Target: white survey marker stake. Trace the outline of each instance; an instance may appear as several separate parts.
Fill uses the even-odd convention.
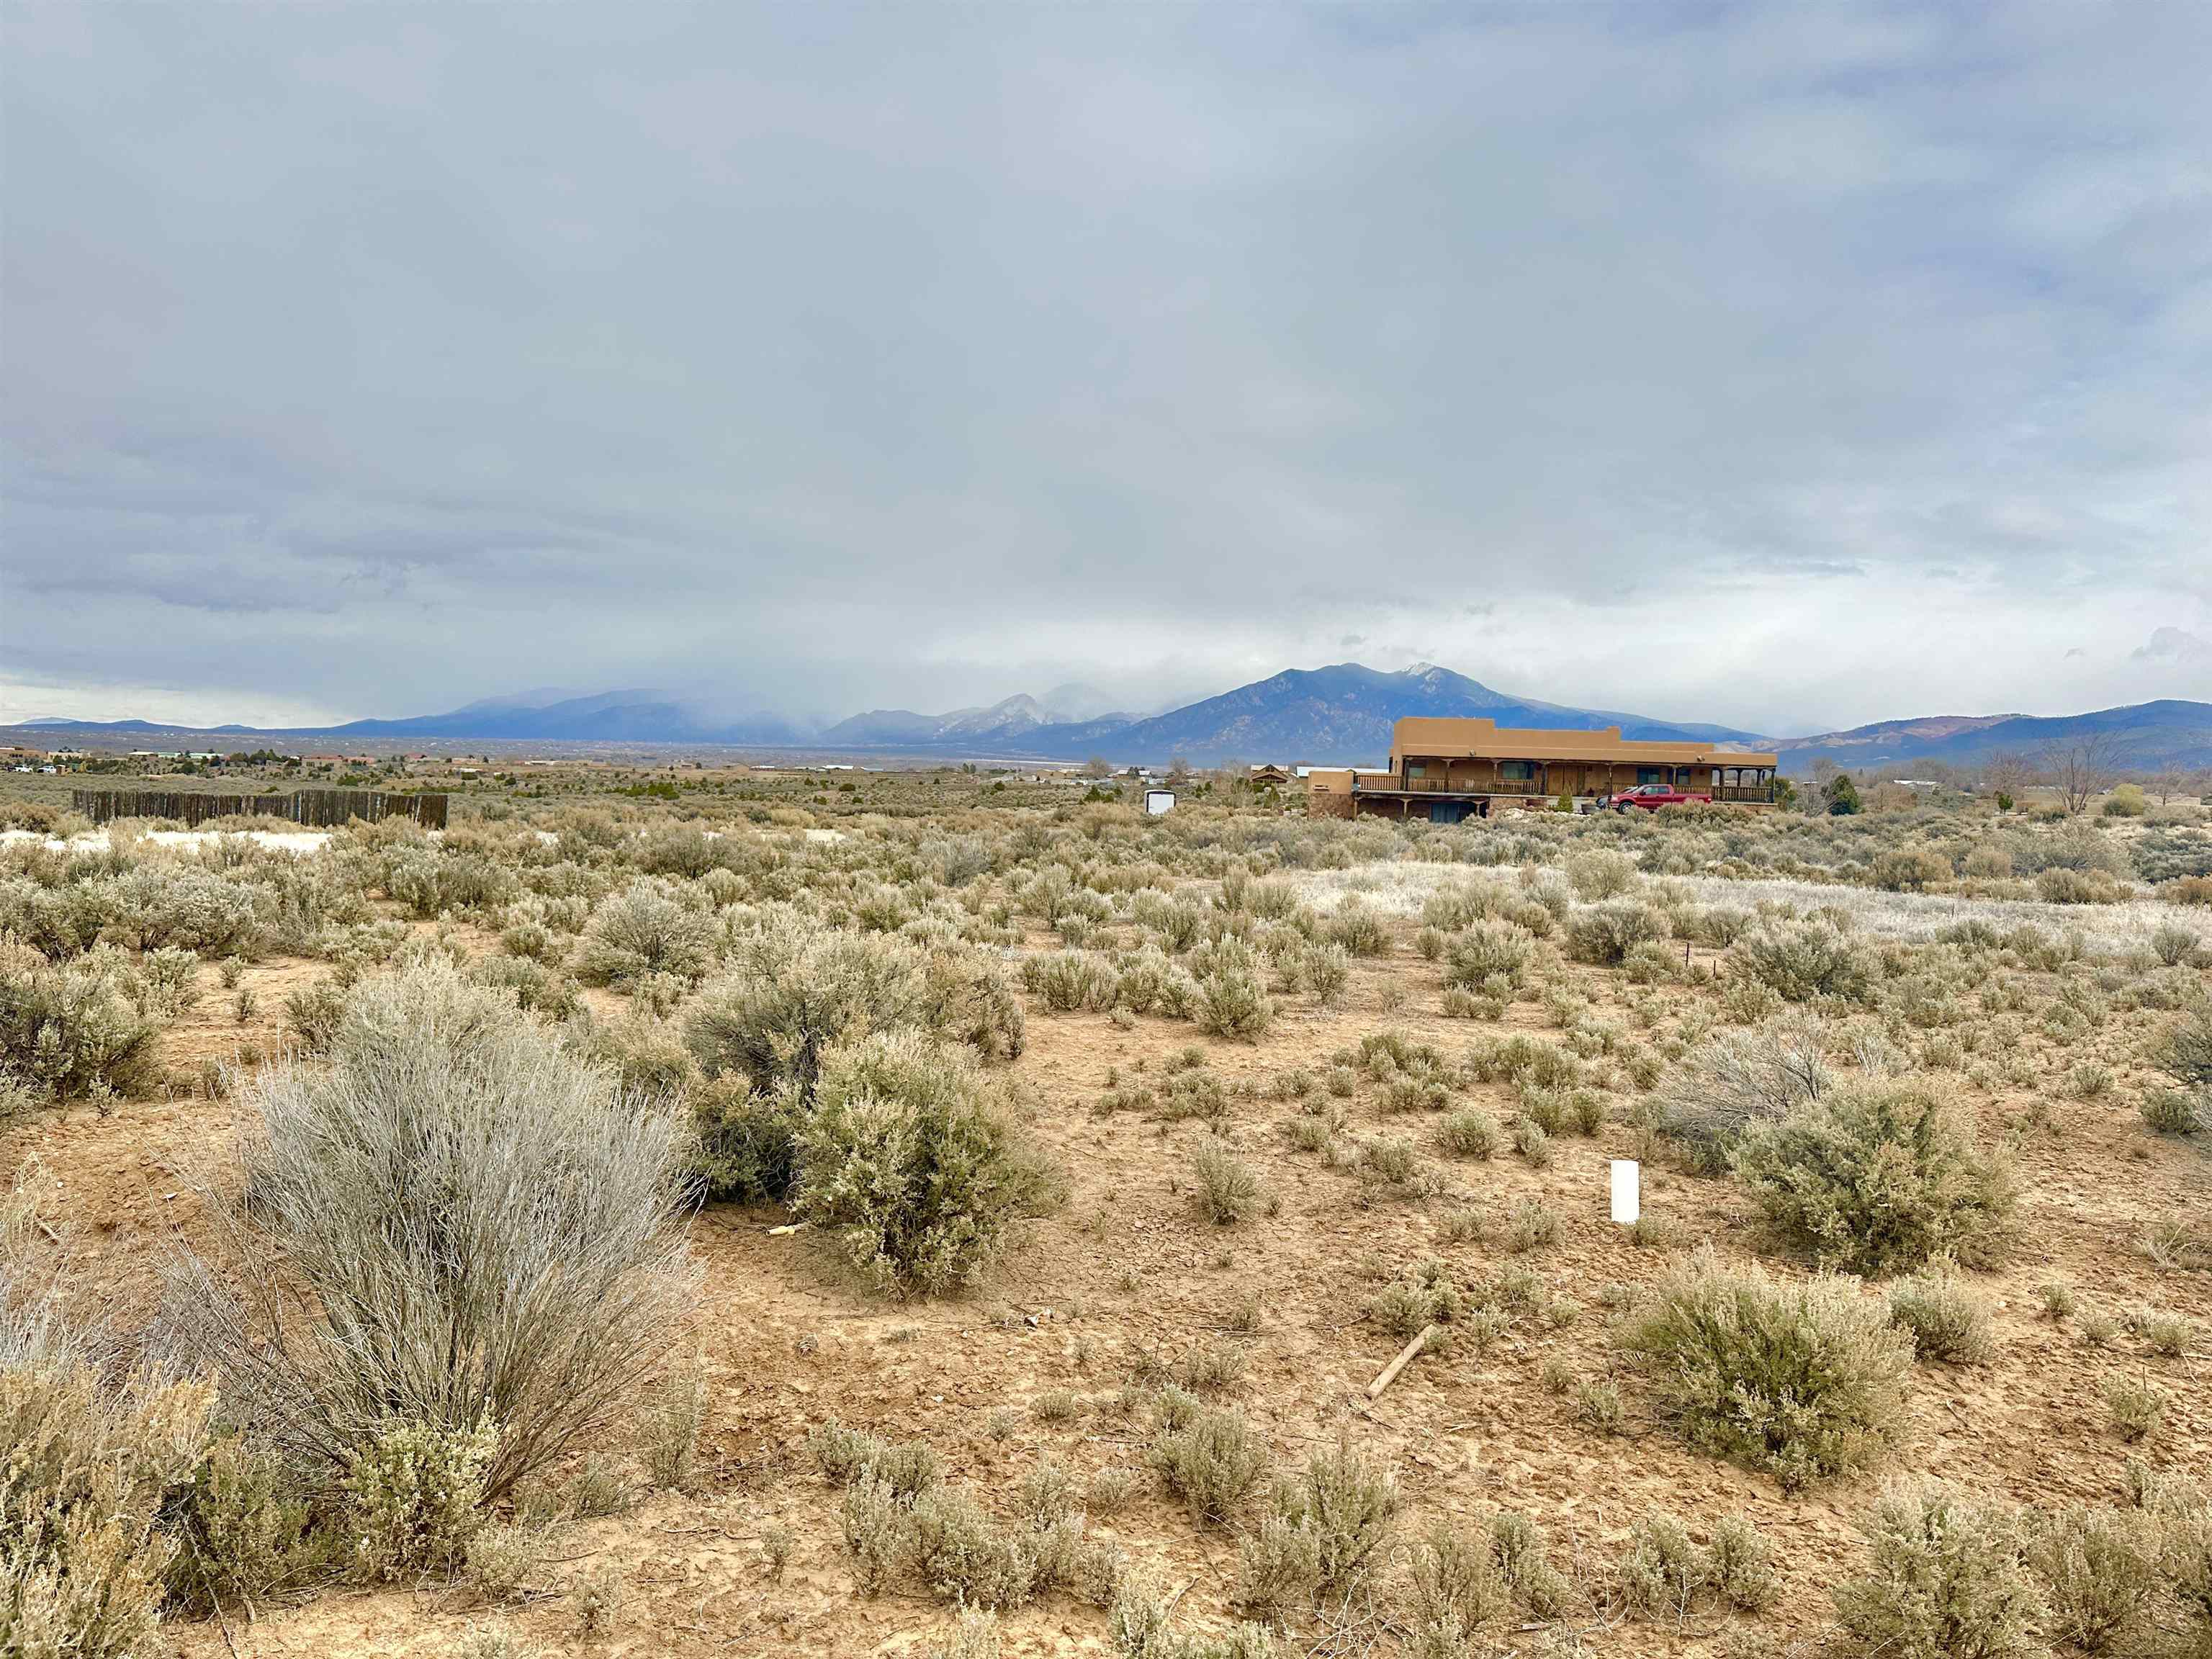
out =
[[[1640,1166],[1637,1160],[1610,1159],[1610,1187],[1611,1219],[1617,1224],[1629,1226],[1636,1224],[1640,1218]]]

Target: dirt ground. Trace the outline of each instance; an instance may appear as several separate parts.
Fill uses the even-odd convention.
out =
[[[1399,1029],[1455,1056],[1488,1026],[1441,1016],[1442,974],[1412,951],[1407,927],[1388,958],[1359,963],[1344,1004],[1325,1012],[1292,998],[1259,1044],[1206,1040],[1185,1023],[1029,1010],[1029,1049],[1012,1067],[1039,1136],[1060,1155],[1072,1182],[1065,1208],[1025,1225],[983,1291],[958,1300],[897,1304],[862,1288],[813,1232],[772,1233],[781,1212],[709,1206],[691,1228],[704,1288],[692,1331],[713,1394],[696,1492],[651,1494],[627,1513],[555,1529],[536,1593],[519,1608],[489,1608],[460,1588],[323,1591],[300,1603],[165,1627],[161,1641],[183,1656],[437,1655],[494,1626],[543,1652],[671,1656],[919,1654],[945,1631],[951,1612],[921,1593],[858,1595],[839,1540],[839,1503],[805,1454],[806,1431],[831,1417],[934,1444],[948,1471],[1003,1510],[1022,1473],[1047,1453],[1082,1481],[1108,1466],[1144,1474],[1145,1419],[1117,1400],[1140,1347],[1168,1356],[1217,1339],[1244,1343],[1249,1367],[1231,1391],[1289,1465],[1343,1433],[1395,1462],[1406,1499],[1402,1540],[1434,1518],[1507,1504],[1548,1524],[1561,1562],[1601,1571],[1646,1510],[1704,1529],[1731,1510],[1746,1513],[1779,1543],[1783,1601],[1757,1620],[1700,1613],[1684,1625],[1593,1620],[1579,1634],[1604,1654],[1719,1654],[1737,1626],[1760,1632],[1778,1654],[1826,1628],[1828,1589],[1863,1559],[1854,1526],[1881,1474],[1784,1496],[1772,1480],[1689,1451],[1638,1413],[1632,1376],[1623,1432],[1595,1431],[1539,1379],[1547,1359],[1590,1378],[1612,1369],[1603,1285],[1649,1281],[1697,1242],[1741,1259],[1756,1253],[1748,1207],[1735,1187],[1648,1164],[1644,1206],[1674,1236],[1669,1248],[1642,1248],[1607,1218],[1607,1159],[1636,1155],[1636,1131],[1614,1121],[1593,1137],[1559,1136],[1551,1167],[1443,1157],[1428,1115],[1384,1117],[1363,1086],[1349,1132],[1411,1136],[1447,1185],[1441,1197],[1364,1202],[1355,1173],[1293,1149],[1278,1128],[1296,1105],[1236,1097],[1226,1133],[1275,1202],[1237,1227],[1211,1225],[1189,1198],[1188,1152],[1210,1130],[1091,1113],[1110,1067],[1156,1078],[1166,1057],[1196,1042],[1224,1081],[1311,1067],[1367,1032]],[[2135,1248],[2144,1223],[2212,1201],[2212,1160],[2142,1131],[2127,1085],[2088,1102],[2050,1093],[1988,1098],[1960,1084],[1991,1143],[2020,1128],[2021,1212],[2011,1261],[1977,1282],[1996,1301],[1999,1353],[1984,1367],[1916,1364],[1905,1448],[1885,1474],[1923,1469],[2020,1502],[2119,1501],[2130,1454],[2179,1468],[2212,1469],[2212,1397],[2203,1355],[2159,1359],[2125,1331],[2101,1349],[2041,1316],[2035,1286],[2057,1278],[2115,1314],[2149,1304],[2212,1322],[2212,1274],[2160,1269]],[[83,1310],[128,1332],[154,1309],[165,1258],[193,1231],[195,1181],[219,1178],[234,1106],[197,1095],[32,1114],[0,1139],[5,1167],[43,1172],[43,1211]],[[1562,1220],[1556,1243],[1521,1258],[1585,1310],[1563,1329],[1524,1316],[1490,1352],[1420,1357],[1371,1405],[1366,1388],[1399,1345],[1361,1314],[1375,1289],[1422,1257],[1444,1256],[1472,1279],[1507,1258],[1500,1243],[1447,1243],[1443,1218],[1462,1205],[1499,1213],[1535,1194]],[[1147,1477],[1127,1510],[1091,1525],[1183,1587],[1182,1612],[1200,1626],[1225,1621],[1238,1557],[1233,1533],[1202,1531]],[[325,968],[276,959],[244,970],[259,1008],[243,1026],[212,970],[164,1050],[174,1075],[279,1042],[283,995]],[[1008,1653],[1106,1653],[1104,1616],[1065,1595],[1001,1619]],[[2162,1434],[2147,1449],[2124,1447],[2110,1427],[2100,1387],[2120,1374],[2149,1374],[2172,1395]],[[583,1636],[571,1588],[607,1560],[619,1565],[623,1601],[611,1634]],[[1583,971],[1600,1013],[1626,1021],[1614,975]],[[1082,1402],[1071,1420],[1042,1421],[1031,1402],[1061,1389]],[[1370,1625],[1293,1651],[1359,1652],[1380,1631]],[[766,1568],[762,1537],[780,1526],[792,1539],[781,1575]],[[2105,1040],[2121,1056],[2136,1037],[2117,1015]],[[1540,1031],[1541,1012],[1521,1002],[1507,1024]],[[1248,1298],[1261,1310],[1256,1334],[1231,1329]],[[1474,1097],[1510,1121],[1503,1085]]]

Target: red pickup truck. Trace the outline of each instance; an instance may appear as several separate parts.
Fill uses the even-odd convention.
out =
[[[1599,799],[1595,805],[1625,813],[1633,807],[1651,811],[1665,805],[1691,804],[1711,804],[1712,797],[1709,793],[1688,793],[1663,784],[1643,784]]]

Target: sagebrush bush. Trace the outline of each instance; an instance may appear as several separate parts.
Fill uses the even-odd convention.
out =
[[[2161,1536],[2157,1517],[2145,1511],[2094,1508],[2075,1504],[2032,1522],[2028,1559],[2041,1583],[2049,1609],[2047,1629],[2064,1642],[2087,1653],[2138,1652],[2151,1629],[2161,1589]]]
[[[486,1482],[498,1453],[500,1433],[489,1419],[463,1429],[398,1419],[381,1426],[350,1449],[341,1487],[347,1503],[346,1531],[350,1564],[359,1577],[394,1582],[457,1568],[482,1522]]]
[[[1791,1001],[1802,1003],[1826,1000],[1859,1001],[1869,998],[1877,980],[1877,964],[1871,951],[1824,915],[1796,921],[1762,919],[1746,930],[1729,950],[1729,968]]]
[[[798,1132],[797,1206],[803,1214],[836,1230],[850,1261],[886,1290],[935,1293],[975,1284],[1018,1218],[1036,1210],[1049,1190],[1046,1168],[1012,1122],[998,1090],[963,1051],[941,1046],[916,1031],[878,1035],[822,1055],[814,1103]]]
[[[1638,901],[1613,901],[1577,908],[1570,915],[1565,927],[1566,951],[1574,960],[1601,965],[1616,965],[1624,961],[1633,946],[1665,937],[1665,921],[1655,908]]]
[[[252,946],[258,935],[254,889],[188,866],[140,865],[98,885],[98,902],[106,918],[106,931],[119,942],[141,951],[176,945],[210,955]]]
[[[735,1071],[763,1092],[788,1082],[811,1091],[826,1048],[921,1024],[926,1004],[920,952],[900,939],[805,928],[795,922],[769,927],[739,943],[734,971],[704,986],[684,1025],[684,1042],[708,1078]]]
[[[1645,1368],[1656,1413],[1694,1447],[1774,1474],[1787,1491],[1867,1466],[1879,1458],[1903,1429],[1903,1395],[1911,1358],[1911,1343],[1891,1325],[1881,1304],[1863,1295],[1854,1281],[1824,1275],[1805,1281],[1783,1281],[1755,1268],[1729,1269],[1703,1251],[1663,1279],[1624,1328],[1623,1341]]]
[[[1097,953],[1085,951],[1061,951],[1052,954],[1030,957],[1021,964],[1024,986],[1049,1009],[1055,1011],[1103,1011],[1115,1006],[1121,991],[1120,978],[1110,961]],[[1149,1000],[1158,1000],[1156,990]]]
[[[684,981],[696,981],[711,963],[714,931],[707,918],[679,903],[654,882],[641,879],[601,903],[585,928],[578,949],[578,973],[590,984],[623,983],[663,973]]]
[[[174,1543],[159,1526],[166,1503],[185,1487],[200,1456],[211,1400],[206,1389],[186,1383],[147,1392],[113,1389],[70,1344],[58,1340],[36,1313],[5,1305],[9,1287],[0,1275],[0,1651],[35,1659],[130,1659],[143,1652],[155,1627]]]
[[[1260,1201],[1260,1184],[1253,1171],[1211,1137],[1193,1153],[1191,1169],[1199,1203],[1207,1218],[1218,1224],[1228,1225],[1244,1220],[1255,1212]]]
[[[2025,1534],[2016,1514],[2003,1506],[1976,1501],[1941,1483],[1921,1481],[1893,1485],[1860,1524],[1871,1556],[1868,1571],[1836,1587],[1832,1595],[1840,1623],[1866,1650],[1897,1659],[2024,1659],[2044,1651],[2033,1632],[2045,1611],[2027,1565]]]
[[[1876,1079],[1830,1090],[1779,1121],[1755,1124],[1741,1137],[1732,1164],[1774,1228],[1826,1265],[1881,1276],[1912,1268],[1944,1252],[1977,1266],[1994,1257],[2014,1199],[2009,1169],[2002,1157],[1982,1152],[1967,1110],[1920,1081]]]
[[[1937,1258],[1924,1270],[1893,1285],[1887,1299],[1892,1321],[1911,1335],[1917,1358],[1964,1365],[1984,1364],[1996,1350],[1987,1301],[1967,1285],[1948,1259]]]
[[[126,1096],[147,1092],[162,1073],[158,1054],[158,1026],[126,994],[120,963],[93,959],[51,966],[36,951],[0,939],[0,1082],[12,1081],[39,1094],[65,1099],[100,1090]]]
[[[1467,990],[1481,990],[1495,982],[1516,988],[1524,981],[1534,948],[1527,933],[1509,922],[1478,921],[1449,940],[1446,951],[1448,958],[1447,982]]]
[[[1191,1017],[1201,1030],[1216,1036],[1254,1041],[1273,1024],[1273,1008],[1259,974],[1240,966],[1221,967],[1200,980],[1197,1002]]]
[[[1711,1172],[1724,1169],[1729,1153],[1745,1130],[1755,1123],[1778,1120],[1826,1093],[1836,1081],[1826,1059],[1827,1027],[1815,1017],[1796,1012],[1765,1021],[1752,1031],[1718,1033],[1698,1047],[1668,1081],[1657,1104],[1661,1130],[1683,1145],[1695,1167]]]
[[[1152,1449],[1152,1459],[1170,1491],[1182,1500],[1200,1522],[1225,1525],[1260,1482],[1271,1462],[1265,1441],[1238,1410],[1200,1407],[1163,1435]]]
[[[476,986],[434,958],[402,974],[365,982],[351,996],[323,1068],[287,1061],[259,1073],[243,1095],[252,1129],[240,1148],[249,1204],[210,1204],[232,1261],[256,1264],[239,1294],[215,1267],[190,1261],[175,1286],[177,1339],[216,1376],[232,1407],[301,1462],[346,1473],[401,1421],[413,1432],[467,1436],[488,1423],[497,1441],[482,1487],[492,1501],[609,1417],[657,1362],[662,1342],[690,1300],[690,1277],[680,1229],[684,1128],[666,1103],[625,1093],[611,1073],[581,1061],[500,993]]]

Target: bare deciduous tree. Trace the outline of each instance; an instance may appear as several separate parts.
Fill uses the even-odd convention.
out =
[[[2125,750],[2115,735],[2106,732],[2093,732],[2074,738],[2057,741],[2045,746],[2040,755],[2043,781],[2059,793],[2065,811],[2070,816],[2081,813],[2093,799],[2110,787],[2121,774]]]
[[[1990,757],[1982,768],[1983,787],[1992,794],[2003,794],[2018,800],[2037,780],[2037,769],[2028,757],[2016,751],[2002,751]]]

